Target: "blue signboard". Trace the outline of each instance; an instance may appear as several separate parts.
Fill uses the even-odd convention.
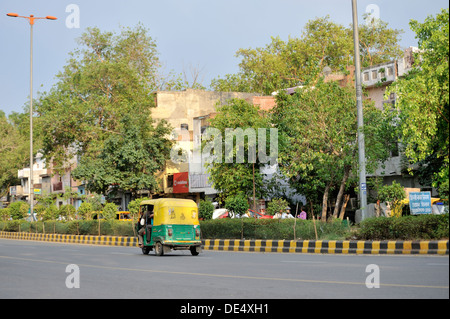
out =
[[[427,214],[431,214],[432,212],[431,199],[431,192],[411,192],[409,195],[409,199],[410,211],[412,215]]]

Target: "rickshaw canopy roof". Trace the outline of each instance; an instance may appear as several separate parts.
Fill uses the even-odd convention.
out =
[[[193,200],[185,199],[162,198],[160,199],[145,200],[140,203],[140,206],[147,205],[154,205],[153,213],[154,213],[153,225],[172,224],[176,224],[199,225],[198,216],[198,209],[197,205]]]

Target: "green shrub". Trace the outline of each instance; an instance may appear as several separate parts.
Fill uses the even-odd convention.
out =
[[[116,218],[116,214],[118,211],[118,206],[113,203],[107,203],[104,207],[102,211],[102,214],[106,220],[113,220]]]
[[[211,219],[214,211],[214,206],[211,201],[207,200],[201,200],[198,207],[199,217],[200,218],[207,220]]]
[[[14,202],[9,205],[9,211],[10,215],[13,220],[17,220],[22,219],[26,217],[29,209],[29,204],[25,203],[27,202],[17,201],[19,202]]]
[[[295,223],[295,219],[262,219],[245,218],[241,219],[222,219],[205,221],[201,221],[202,239],[255,239],[292,240],[296,239],[311,240],[316,239],[313,221],[305,220],[299,220]],[[349,230],[347,226],[338,221],[326,223],[316,223],[318,236],[319,239],[339,239],[343,240],[349,236]],[[296,225],[295,229],[296,231],[294,239],[294,224]]]
[[[369,240],[417,240],[422,239],[429,240],[433,239],[435,240],[447,238],[449,237],[449,217],[448,213],[443,215],[430,215],[406,216],[399,218],[389,218],[385,217],[371,218],[365,220],[360,223],[358,231],[356,235],[358,239]]]
[[[229,211],[234,213],[238,215],[242,215],[242,214],[246,213],[249,208],[249,206],[248,201],[246,197],[243,193],[239,193],[239,194],[232,196],[227,197],[226,201],[225,202],[225,208]]]
[[[291,240],[295,239],[308,240],[316,240],[313,220],[275,219],[255,219],[251,218],[233,219],[227,219],[206,220],[200,222],[203,239],[256,239]],[[400,218],[389,218],[383,217],[367,219],[361,222],[354,236],[358,239],[365,240],[432,240],[449,239],[449,214],[440,215],[407,216]],[[99,235],[99,225],[97,220],[51,221],[28,222],[24,220],[0,221],[0,230],[12,232],[51,233],[81,235]],[[317,235],[319,240],[342,240],[350,238],[349,227],[339,220],[329,222],[316,222]],[[132,221],[120,221],[114,220],[108,221],[100,220],[100,235],[115,236],[135,236]],[[294,239],[294,224],[296,225]]]

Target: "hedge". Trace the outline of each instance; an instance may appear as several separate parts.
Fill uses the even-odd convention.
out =
[[[288,219],[283,220],[263,219],[259,220],[248,218],[250,219],[230,219],[208,220],[200,222],[202,234],[202,238],[207,239],[283,239],[290,240],[294,239],[294,219]],[[58,221],[34,222],[31,223],[24,220],[17,220],[15,221],[0,222],[0,231],[43,233],[72,234],[75,235],[99,235],[98,220],[82,220],[63,222]],[[318,238],[331,240],[344,239],[349,235],[349,227],[344,224],[340,221],[326,223],[316,222]],[[133,225],[131,221],[113,221],[101,221],[100,230],[100,235],[125,236],[134,236]],[[313,221],[306,220],[297,220],[296,224],[295,235],[295,239],[316,239]]]
[[[100,220],[100,228],[98,220],[79,220],[63,222],[59,221],[32,222],[28,222],[24,220],[12,220],[14,221],[0,222],[0,230],[3,231],[17,232],[44,233],[69,234],[70,235],[89,235],[130,236],[134,236],[133,225],[132,221],[108,221]]]
[[[294,240],[292,239],[312,240],[316,239],[314,224],[312,220],[297,220],[295,230],[295,239],[294,237],[294,219],[250,219],[225,219],[202,221],[201,224],[202,237],[206,239],[277,239]],[[326,223],[316,222],[316,226],[318,239],[337,240],[347,238],[350,234],[350,228],[339,220],[336,221]]]
[[[315,240],[317,230],[317,239],[322,240],[339,240],[350,239],[373,240],[437,240],[449,238],[449,214],[441,215],[406,216],[399,218],[392,218],[382,217],[366,219],[357,226],[353,226],[351,231],[349,226],[339,220],[325,223],[318,221],[314,224],[311,220],[276,219],[228,219],[208,220],[200,222],[203,239],[280,239],[291,240],[295,239],[306,240]],[[67,234],[80,235],[99,235],[99,227],[98,220],[80,220],[63,222],[57,221],[35,222],[30,223],[24,220],[0,221],[0,231]],[[102,221],[100,223],[100,235],[121,236],[135,237],[133,222],[129,221]],[[294,237],[294,223],[296,224]]]
[[[358,239],[367,240],[416,240],[449,239],[449,214],[444,214],[442,215],[432,215],[406,216],[399,218],[389,218],[385,217],[371,218],[365,220],[360,223],[358,231],[356,235]]]

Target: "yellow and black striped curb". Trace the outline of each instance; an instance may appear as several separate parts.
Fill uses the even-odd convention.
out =
[[[420,254],[449,255],[449,240],[429,241],[357,241],[297,240],[241,240],[206,239],[202,240],[204,250],[251,252],[305,253],[338,254]],[[23,240],[49,241],[53,242],[83,244],[138,247],[138,243],[137,238],[133,237],[100,236],[82,235],[42,234],[31,233],[0,232],[0,238]]]
[[[206,250],[239,251],[252,252],[269,252],[292,253],[311,253],[334,254],[430,254],[449,255],[448,240],[434,241],[349,241],[305,240],[228,240],[216,239],[214,240],[203,240],[204,248]]]
[[[131,237],[104,236],[82,235],[49,234],[36,233],[14,232],[5,232],[1,231],[0,234],[0,238],[12,239],[19,240],[24,240],[45,241],[65,243],[86,244],[100,245],[123,246],[138,246],[137,238]]]

